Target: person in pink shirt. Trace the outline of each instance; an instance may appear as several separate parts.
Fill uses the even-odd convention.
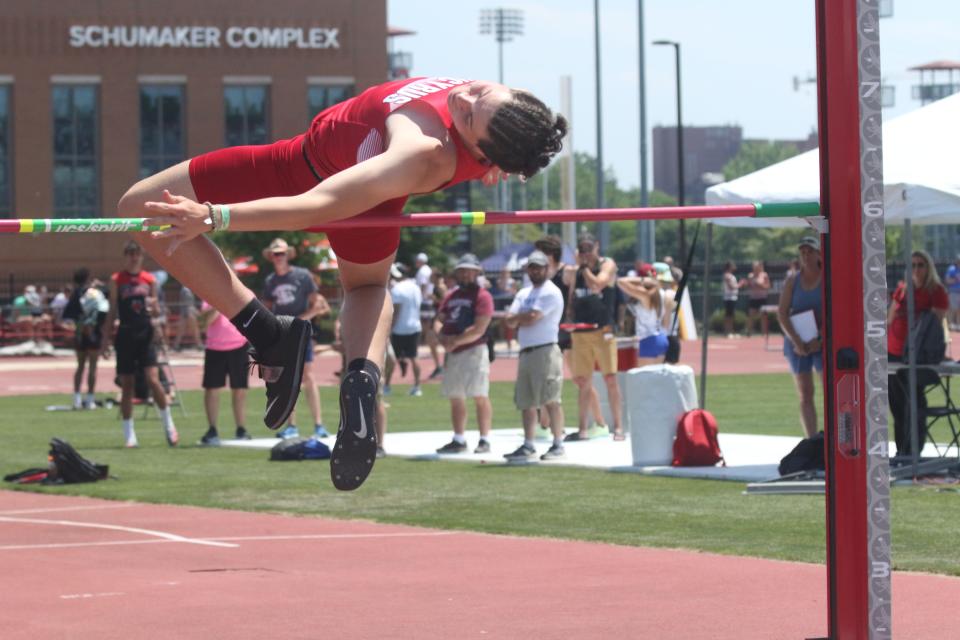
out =
[[[218,446],[220,441],[217,425],[218,418],[220,389],[224,387],[229,376],[233,411],[236,427],[235,435],[236,439],[248,440],[252,438],[245,428],[245,404],[248,385],[248,346],[246,338],[238,331],[228,319],[204,301],[201,308],[200,320],[207,323],[206,333],[203,382],[205,408],[209,427],[199,443],[205,446]]]

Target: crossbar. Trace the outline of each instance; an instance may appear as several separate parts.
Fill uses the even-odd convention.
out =
[[[757,203],[731,205],[597,209],[413,213],[399,216],[371,213],[308,227],[306,231],[323,231],[327,229],[348,228],[455,226],[635,220],[675,220],[679,219],[777,217],[818,217],[820,213],[819,203],[815,202],[763,204]],[[162,227],[144,227],[144,218],[38,219],[25,218],[0,220],[0,233],[96,233],[154,231]]]

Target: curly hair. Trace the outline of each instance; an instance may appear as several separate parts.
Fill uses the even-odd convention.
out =
[[[479,148],[491,162],[507,173],[517,173],[529,178],[548,165],[552,156],[561,151],[563,139],[567,131],[567,120],[561,115],[555,114],[541,101],[529,92],[513,89],[511,93],[512,99],[499,107],[489,122],[487,139],[481,139],[478,143]]]

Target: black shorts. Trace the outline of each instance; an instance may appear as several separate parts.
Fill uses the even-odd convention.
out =
[[[118,330],[114,344],[116,355],[116,371],[118,375],[134,375],[138,369],[157,366],[157,353],[153,338],[154,334],[153,327],[135,328],[121,326]]]
[[[229,374],[230,389],[248,389],[248,349],[246,345],[237,349],[227,351],[205,350],[204,367],[202,385],[203,389],[218,389],[224,387]]]
[[[724,314],[726,318],[730,318],[734,317],[736,308],[737,302],[736,300],[724,300]]]
[[[396,358],[417,358],[420,334],[415,332],[414,334],[391,334],[390,339]]]
[[[759,311],[764,305],[766,301],[765,299],[750,299],[748,305],[748,309],[753,310]]]
[[[571,334],[564,330],[558,330],[558,345],[562,352],[572,348],[572,341]]]
[[[99,327],[93,327],[91,331],[85,332],[82,330],[78,330],[75,336],[75,350],[80,351],[100,350],[102,345],[102,333]]]

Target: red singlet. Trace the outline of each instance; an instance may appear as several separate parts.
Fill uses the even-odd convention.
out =
[[[269,197],[298,195],[314,187],[318,182],[304,156],[305,151],[314,170],[325,178],[384,152],[386,118],[395,110],[417,100],[433,108],[449,131],[457,150],[457,166],[454,176],[437,190],[465,181],[482,177],[489,169],[471,156],[454,127],[446,102],[449,89],[471,81],[443,77],[403,79],[374,86],[353,98],[332,106],[316,116],[305,134],[269,145],[232,147],[205,154],[192,159],[189,166],[190,178],[198,200],[227,204]],[[399,246],[400,228],[338,229],[327,232],[332,248],[339,258],[355,263],[370,264],[389,257]],[[407,198],[403,197],[384,202],[359,216],[375,212],[400,215]]]

